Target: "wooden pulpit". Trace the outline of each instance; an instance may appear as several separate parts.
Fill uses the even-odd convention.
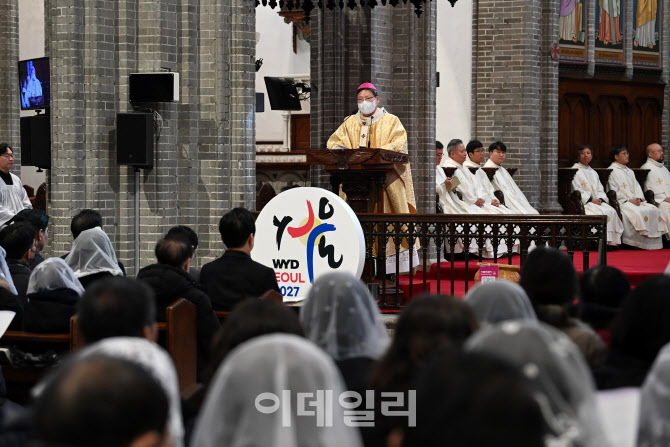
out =
[[[347,195],[347,202],[356,213],[363,213],[372,212],[379,203],[383,207],[383,195],[386,179],[386,174],[394,169],[394,163],[405,163],[409,161],[409,155],[389,150],[372,148],[360,148],[356,149],[313,149],[308,151],[306,159],[308,164],[323,166],[330,177],[332,191],[337,195],[341,184],[343,192]]]

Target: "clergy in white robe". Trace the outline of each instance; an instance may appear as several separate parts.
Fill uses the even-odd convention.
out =
[[[477,196],[484,198],[485,202],[489,203],[495,207],[496,212],[503,214],[513,214],[513,211],[500,203],[495,196],[495,189],[484,170],[480,168],[480,164],[484,161],[484,149],[482,143],[477,140],[472,140],[467,144],[466,149],[467,155],[466,160],[463,164],[467,169],[476,168],[475,176],[477,191]]]
[[[629,160],[628,150],[623,146],[615,146],[612,150],[611,154],[614,161],[609,167],[612,171],[608,184],[609,188],[617,193],[617,197],[623,217],[624,229],[622,237],[622,242],[629,245],[644,249],[662,249],[662,235],[668,232],[665,221],[658,208],[644,201],[642,190],[636,179],[633,171],[626,166]]]
[[[3,225],[21,210],[33,208],[31,204],[26,191],[23,186],[19,177],[9,172],[14,164],[14,156],[11,147],[5,143],[0,143],[0,226]]]
[[[499,189],[503,192],[505,200],[505,205],[516,214],[539,214],[539,212],[532,207],[523,193],[516,184],[508,172],[502,165],[506,157],[506,147],[501,141],[492,143],[489,147],[489,159],[484,166],[498,168],[492,183],[495,188]]]
[[[572,168],[578,170],[573,179],[572,184],[572,189],[580,192],[586,215],[607,215],[607,243],[610,245],[617,245],[621,244],[621,237],[624,229],[623,224],[615,209],[610,206],[607,202],[607,197],[598,175],[589,165],[592,159],[592,152],[590,146],[585,145],[578,148],[578,154],[579,162],[574,164]]]
[[[643,169],[649,169],[649,173],[646,179],[644,189],[653,191],[655,200],[661,212],[666,224],[670,226],[670,171],[663,165],[664,156],[662,147],[658,144],[654,143],[647,147],[647,152],[648,160],[640,167]]]

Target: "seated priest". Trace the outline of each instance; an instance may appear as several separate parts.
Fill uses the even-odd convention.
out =
[[[586,215],[607,215],[607,241],[608,245],[617,245],[621,244],[621,236],[624,229],[623,224],[615,209],[608,204],[606,195],[603,186],[600,181],[598,174],[590,165],[592,158],[592,148],[588,145],[582,145],[577,150],[577,156],[579,161],[571,167],[578,170],[573,178],[572,185],[573,190],[580,192]]]
[[[532,207],[523,193],[516,184],[507,170],[501,167],[506,158],[506,146],[500,141],[492,143],[489,147],[489,160],[485,163],[484,167],[489,167],[498,168],[493,180],[493,186],[503,192],[505,199],[505,205],[516,214],[539,214],[539,212]]]
[[[436,141],[436,191],[438,196],[438,200],[442,208],[444,214],[459,214],[461,211],[454,201],[452,197],[449,193],[449,189],[453,186],[453,177],[447,177],[443,169],[440,165],[443,157],[443,145],[440,141]]]
[[[347,149],[370,148],[383,149],[407,154],[407,134],[398,117],[387,112],[383,107],[379,107],[380,99],[377,89],[373,84],[365,82],[359,86],[356,93],[359,112],[345,118],[344,121],[328,140],[326,144],[328,149]],[[410,167],[410,163],[394,163],[394,169],[386,174],[386,180],[383,192],[383,203],[377,203],[375,209],[369,212],[398,214],[407,213],[416,213],[416,204]],[[401,271],[407,271],[409,264],[409,244],[403,239],[400,249],[400,259]],[[387,267],[395,270],[396,256],[396,248],[393,242],[389,241],[386,247]],[[416,248],[413,252],[414,265],[418,265],[418,241]]]
[[[644,189],[653,191],[655,200],[667,225],[670,227],[670,173],[663,163],[664,159],[663,147],[656,143],[652,143],[646,149],[648,159],[640,168],[650,170],[645,182]]]
[[[512,210],[501,204],[497,199],[494,194],[496,190],[484,170],[480,168],[480,164],[485,161],[483,144],[478,140],[472,140],[467,144],[466,149],[467,154],[466,161],[462,164],[468,169],[473,168],[477,169],[474,175],[477,182],[477,193],[479,197],[483,197],[488,202],[495,206],[497,212],[507,214],[513,214]]]
[[[668,233],[668,229],[659,209],[644,200],[642,190],[632,170],[626,166],[629,161],[629,154],[626,147],[620,145],[614,147],[611,152],[611,156],[614,161],[609,167],[612,171],[608,183],[609,189],[616,192],[623,217],[624,229],[621,241],[625,244],[644,249],[662,249],[662,235]]]

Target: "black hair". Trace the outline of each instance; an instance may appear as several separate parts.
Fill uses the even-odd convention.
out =
[[[625,298],[612,327],[611,347],[619,350],[633,357],[641,359],[651,365],[661,348],[670,341],[670,327],[667,323],[667,317],[670,313],[670,275],[658,274],[645,279],[634,289]]]
[[[118,336],[143,337],[145,327],[153,325],[156,320],[156,313],[154,293],[152,289],[143,282],[125,277],[114,277],[100,280],[93,283],[85,292],[78,304],[78,323],[82,336],[87,344],[106,338]]]
[[[50,445],[111,447],[126,446],[143,434],[154,432],[163,437],[168,423],[169,402],[165,390],[145,369],[130,361],[101,355],[72,360],[61,368],[48,382],[35,404],[34,425],[40,439]]]
[[[34,209],[24,209],[17,213],[11,220],[15,222],[26,221],[30,223],[39,230],[46,231],[48,226],[49,220],[49,216],[44,213],[43,211]]]
[[[228,249],[233,248],[240,248],[245,244],[251,234],[255,234],[256,229],[255,224],[255,220],[252,214],[247,209],[239,207],[231,210],[222,217],[219,224],[219,232],[225,245]]]
[[[74,240],[78,237],[81,232],[90,229],[103,226],[103,220],[101,215],[98,211],[91,209],[83,209],[72,218],[70,227]]]
[[[228,316],[225,322],[218,331],[212,341],[211,347],[209,379],[213,376],[219,366],[233,349],[244,342],[258,336],[275,333],[287,333],[304,337],[304,332],[297,315],[293,310],[279,303],[262,299],[246,299],[239,303]]]
[[[38,231],[33,225],[28,222],[24,221],[15,223],[4,228],[0,233],[0,245],[6,250],[6,259],[20,259],[33,247],[35,235]]]
[[[165,239],[185,238],[191,246],[193,246],[194,250],[197,249],[199,241],[197,234],[194,230],[187,226],[182,225],[178,225],[171,228],[166,234]]]
[[[506,152],[507,149],[505,144],[501,141],[496,141],[489,146],[489,152],[491,152],[497,149],[503,152]]]
[[[532,394],[532,389],[527,380],[516,367],[501,359],[487,354],[452,349],[439,351],[426,365],[415,380],[413,387],[416,391],[416,417],[419,423],[406,429],[404,447],[466,446],[471,447],[514,447],[519,446],[542,447],[547,429],[539,406]]]
[[[466,149],[467,154],[473,153],[475,149],[482,148],[483,148],[483,144],[478,140],[472,140],[467,144]]]
[[[630,284],[625,274],[620,270],[610,266],[596,266],[584,272],[580,281],[581,298],[580,303],[580,318],[597,330],[606,329],[614,319],[624,299],[630,291]]]
[[[1,155],[5,154],[8,150],[12,150],[13,153],[13,151],[12,147],[7,143],[0,143],[0,155]]]
[[[615,156],[624,151],[628,151],[627,150],[626,146],[622,145],[617,145],[613,147],[610,153],[610,158],[611,156],[612,161],[615,161]]]
[[[566,254],[553,247],[536,247],[527,257],[521,269],[521,275],[520,284],[524,289],[533,305],[568,305],[578,296],[578,277],[572,261]]]
[[[386,353],[377,364],[371,378],[372,388],[378,391],[398,391],[409,385],[409,381],[413,374],[429,357],[432,353],[441,348],[453,346],[461,347],[468,337],[477,330],[479,326],[473,311],[466,303],[456,298],[436,295],[422,295],[411,301],[400,315],[392,343]]]
[[[155,255],[159,264],[169,265],[180,268],[184,265],[185,262],[193,256],[194,248],[186,239],[182,238],[168,239],[167,237],[160,240],[155,247]]]
[[[444,148],[443,144],[439,141],[436,141],[436,149],[444,149]]]

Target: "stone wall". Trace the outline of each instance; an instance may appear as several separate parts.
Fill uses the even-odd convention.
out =
[[[45,0],[46,32],[52,71],[52,168],[49,174],[48,211],[53,221],[49,251],[53,254],[66,253],[70,245],[69,225],[71,216],[84,207],[99,209],[104,216],[104,226],[129,273],[134,273],[137,257],[141,266],[154,262],[153,249],[157,239],[175,224],[189,225],[198,232],[200,243],[196,264],[201,265],[221,252],[223,247],[218,234],[218,221],[223,213],[234,206],[254,207],[254,146],[255,142],[254,87],[255,8],[253,0],[95,0]],[[143,108],[156,110],[160,137],[157,142],[153,169],[136,172],[133,168],[116,164],[116,114],[134,110],[128,100],[128,75],[133,72],[160,71],[164,69],[181,73],[180,103],[141,104]]]
[[[15,172],[20,172],[20,100],[18,78],[17,63],[19,59],[19,21],[18,0],[0,0],[0,48],[0,60],[5,61],[4,67],[0,74],[0,142],[6,142],[15,149]]]

